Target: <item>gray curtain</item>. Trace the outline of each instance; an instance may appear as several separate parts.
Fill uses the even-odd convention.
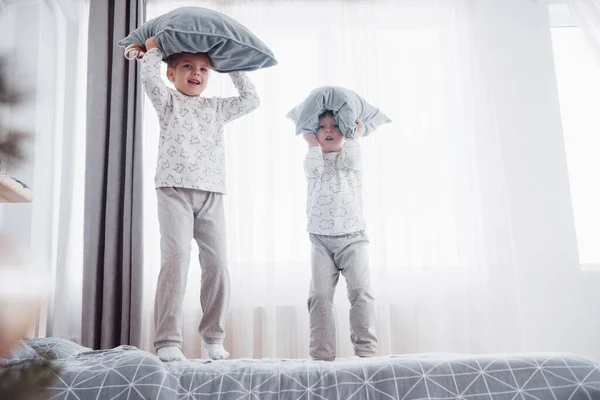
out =
[[[87,131],[85,207],[82,343],[91,348],[109,348],[124,344],[139,346],[141,341],[142,257],[142,162],[141,118],[142,94],[137,63],[123,58],[123,50],[115,44],[143,22],[143,0],[90,0],[87,90]]]

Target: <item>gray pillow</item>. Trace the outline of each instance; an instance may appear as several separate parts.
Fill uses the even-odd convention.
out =
[[[314,89],[304,101],[289,112],[286,116],[296,123],[296,134],[316,132],[318,127],[319,115],[328,110],[332,111],[342,132],[346,138],[353,138],[357,127],[355,120],[360,119],[365,125],[365,132],[363,137],[376,130],[379,125],[391,122],[391,119],[378,109],[370,104],[355,92],[351,90],[340,87],[330,86],[325,86]]]
[[[248,29],[232,18],[213,10],[197,7],[181,7],[148,21],[118,42],[119,46],[124,47],[139,43],[144,44],[147,39],[153,36],[157,38],[158,45],[165,57],[181,52],[199,53],[198,52],[208,53],[213,63],[213,69],[219,72],[250,71],[272,66],[278,64],[270,49]]]

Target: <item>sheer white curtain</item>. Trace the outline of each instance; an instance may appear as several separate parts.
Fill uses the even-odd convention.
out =
[[[8,171],[32,187],[35,198],[32,204],[5,204],[0,206],[0,231],[9,236],[17,250],[35,272],[35,277],[49,294],[42,307],[38,325],[34,334],[65,337],[78,340],[80,335],[81,317],[81,293],[83,222],[83,205],[85,137],[85,87],[87,4],[86,0],[63,0],[4,2],[0,8],[0,45],[2,53],[8,57],[7,69],[15,86],[29,93],[23,106],[4,111],[10,124],[33,134],[33,138],[28,144],[28,158],[19,169]]]
[[[260,109],[226,127],[228,180],[227,219],[232,298],[225,345],[234,357],[308,357],[308,318],[306,303],[310,273],[310,248],[305,226],[306,181],[301,166],[307,147],[284,115],[318,85],[338,85],[351,88],[388,114],[394,121],[362,141],[366,167],[364,195],[366,217],[371,244],[371,269],[377,304],[380,354],[438,351],[489,352],[528,350],[565,350],[599,352],[591,337],[581,335],[578,341],[559,327],[546,331],[541,339],[536,332],[581,303],[578,271],[569,269],[568,300],[556,288],[565,277],[557,273],[577,263],[574,242],[544,232],[573,232],[571,211],[560,151],[554,152],[553,139],[560,134],[560,118],[545,115],[558,105],[553,83],[549,35],[546,6],[521,0],[367,1],[148,1],[147,19],[183,5],[203,6],[226,13],[247,26],[272,48],[280,65],[250,74],[262,99]],[[152,349],[154,292],[160,264],[159,240],[153,182],[159,124],[148,102],[145,117],[147,175],[145,181],[145,348]],[[194,254],[185,301],[184,351],[188,357],[205,357],[196,328],[201,314],[199,299],[200,268]],[[339,356],[352,356],[345,285],[341,280],[336,296]],[[542,168],[539,163],[552,163],[562,192],[539,206],[537,198],[557,188],[527,184]],[[223,96],[235,93],[228,78],[213,72],[206,94]],[[552,154],[530,155],[525,149],[546,133]],[[559,220],[548,222],[535,212],[554,215],[557,208]],[[535,260],[542,247],[550,254]],[[535,133],[530,140],[524,134],[533,129]],[[513,25],[514,15],[524,15]]]

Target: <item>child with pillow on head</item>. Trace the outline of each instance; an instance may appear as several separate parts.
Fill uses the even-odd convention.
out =
[[[199,325],[199,332],[211,359],[225,359],[230,355],[223,347],[225,319],[228,311],[230,286],[227,265],[226,233],[223,198],[226,191],[225,178],[225,156],[223,125],[250,112],[259,107],[259,99],[253,85],[244,72],[233,72],[229,74],[240,96],[227,98],[206,98],[200,96],[207,85],[212,62],[206,53],[177,53],[167,59],[167,78],[175,85],[175,90],[167,87],[160,75],[162,53],[154,36],[145,42],[146,51],[142,58],[141,81],[158,115],[161,127],[158,162],[155,178],[161,245],[161,268],[157,287],[155,305],[155,334],[154,345],[161,361],[174,361],[186,359],[181,351],[183,322],[182,307],[187,279],[192,237],[198,245],[201,270],[201,303],[203,315]]]
[[[358,126],[353,139],[345,139],[331,111],[326,111],[319,116],[319,125],[316,133],[307,133],[303,135],[310,146],[303,165],[308,182],[307,211],[309,236],[312,245],[311,266],[312,275],[308,303],[310,319],[310,356],[316,360],[331,361],[335,359],[336,342],[333,303],[335,288],[341,272],[347,282],[348,296],[351,305],[350,313],[351,338],[356,356],[369,357],[376,353],[378,345],[374,327],[375,314],[374,301],[370,287],[368,247],[369,240],[365,232],[365,224],[362,213],[362,174],[360,146],[357,139],[365,133],[365,126],[360,120],[355,121]]]

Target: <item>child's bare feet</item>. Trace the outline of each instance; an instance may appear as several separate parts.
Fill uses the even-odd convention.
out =
[[[204,346],[207,350],[211,359],[216,360],[223,360],[229,357],[230,353],[226,351],[222,345],[223,344],[212,344],[204,343]]]
[[[186,358],[178,347],[172,346],[166,346],[168,347],[163,347],[157,350],[157,354],[160,359],[165,362],[182,361],[186,360]]]

